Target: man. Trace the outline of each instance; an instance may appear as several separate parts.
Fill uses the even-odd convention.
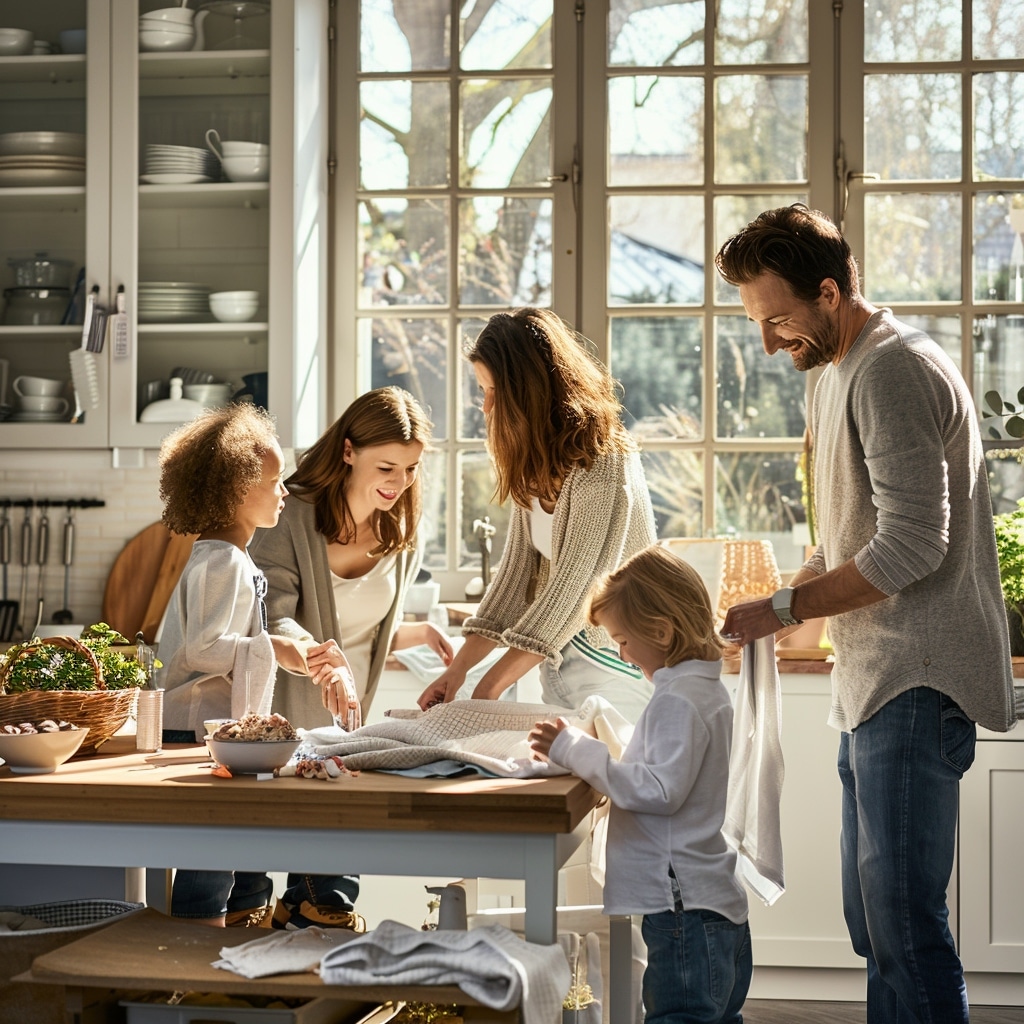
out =
[[[835,654],[830,724],[841,730],[838,764],[843,788],[841,852],[844,911],[855,952],[867,958],[867,1017],[869,1024],[960,1024],[969,1020],[963,970],[947,925],[946,888],[953,864],[959,781],[974,759],[975,723],[1003,732],[1015,725],[1007,626],[1000,589],[988,484],[975,409],[963,379],[943,351],[927,336],[864,300],[850,247],[828,217],[799,205],[766,211],[721,247],[715,262],[724,279],[737,286],[747,316],[760,326],[765,353],[787,352],[799,371],[824,366],[810,410],[819,547],[790,583],[770,598],[735,606],[729,612],[722,631],[742,645],[809,618],[827,616]]]

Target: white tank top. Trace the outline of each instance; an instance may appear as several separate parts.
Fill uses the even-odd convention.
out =
[[[397,585],[396,574],[397,554],[393,553],[377,561],[367,573],[359,577],[348,579],[331,573],[331,577],[338,619],[338,639],[352,668],[360,700],[366,692],[374,638],[378,627],[387,615],[395,599]]]
[[[541,507],[539,499],[533,497],[531,506],[530,519],[530,528],[532,544],[538,552],[550,561],[552,557],[552,533],[553,513],[548,513]]]

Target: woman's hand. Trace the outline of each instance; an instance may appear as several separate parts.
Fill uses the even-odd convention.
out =
[[[361,726],[361,709],[353,673],[345,655],[335,640],[331,639],[308,649],[307,656],[312,682],[320,687],[323,706],[331,713],[337,726],[350,731]]]
[[[446,633],[435,624],[428,621],[413,623],[407,623],[399,626],[392,644],[392,650],[398,650],[420,645],[426,645],[438,655],[446,666],[451,664],[454,654],[454,650]]]
[[[569,723],[563,718],[559,717],[554,722],[546,720],[538,721],[528,735],[528,741],[536,760],[547,760],[550,749],[555,739],[560,732],[569,727]]]
[[[304,640],[297,640],[286,636],[271,634],[270,638],[276,659],[280,666],[291,673],[301,675],[309,675],[310,671],[307,659],[309,647],[309,642]]]
[[[430,684],[421,694],[417,701],[418,706],[424,711],[438,704],[450,702],[464,684],[466,679],[466,673],[455,669],[449,668]]]

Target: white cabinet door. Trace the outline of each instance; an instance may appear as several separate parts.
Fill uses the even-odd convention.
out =
[[[841,788],[836,767],[839,733],[826,724],[831,700],[827,674],[783,674],[781,678],[783,695],[782,736],[785,772],[781,811],[786,891],[772,907],[765,907],[753,897],[749,900],[754,962],[760,966],[862,968],[865,962],[853,953],[843,917],[840,874],[840,812]]]
[[[0,275],[4,293],[0,329],[0,448],[86,448],[107,447],[107,353],[95,358],[99,404],[95,410],[84,403],[84,416],[77,416],[68,354],[82,345],[82,328],[78,322],[62,325],[80,270],[83,275],[83,293],[97,285],[100,302],[109,300],[108,277],[109,242],[110,88],[110,0],[61,0],[31,5],[20,0],[0,0],[0,25],[26,29],[46,49],[60,41],[62,31],[86,28],[87,52],[0,55]],[[22,409],[12,390],[12,381],[24,375],[63,381],[67,412]],[[33,283],[8,263],[38,254],[69,264],[68,280],[58,282],[47,293],[19,291]],[[76,136],[84,136],[84,151],[49,149],[56,142],[66,147]],[[84,154],[84,175],[79,162]]]
[[[274,0],[273,4],[250,4],[241,23],[220,15],[232,5],[210,9],[203,24],[205,49],[180,52],[139,52],[138,4],[124,4],[132,13],[113,19],[112,109],[114,126],[111,183],[111,289],[124,288],[130,325],[128,346],[111,354],[110,444],[119,447],[154,447],[183,418],[151,420],[145,406],[167,396],[159,390],[178,369],[189,383],[204,377],[232,383],[232,392],[263,393],[285,446],[293,445],[300,413],[310,441],[324,428],[324,403],[318,385],[327,343],[320,325],[325,315],[325,239],[326,109],[319,99],[326,89],[326,4],[321,0]],[[188,180],[188,170],[167,176],[166,157],[199,160],[206,151],[210,128],[224,141],[268,146],[268,180],[241,180],[218,161]],[[242,321],[222,321],[204,305],[206,293],[256,291],[257,310]]]
[[[1024,842],[1024,741],[978,741],[975,763],[962,780],[960,798],[959,886],[960,898],[960,951],[966,972],[1024,972],[1024,890],[1020,883],[1020,865]]]

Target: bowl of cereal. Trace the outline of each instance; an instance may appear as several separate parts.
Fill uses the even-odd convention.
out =
[[[265,716],[250,714],[239,719],[222,721],[217,728],[206,736],[206,743],[211,755],[217,763],[236,774],[259,774],[270,773],[286,764],[301,742],[295,730],[284,717],[276,714]]]
[[[59,723],[50,720],[39,723],[21,723],[0,727],[0,757],[14,774],[42,774],[51,773],[68,760],[78,751],[89,730],[64,722]]]

